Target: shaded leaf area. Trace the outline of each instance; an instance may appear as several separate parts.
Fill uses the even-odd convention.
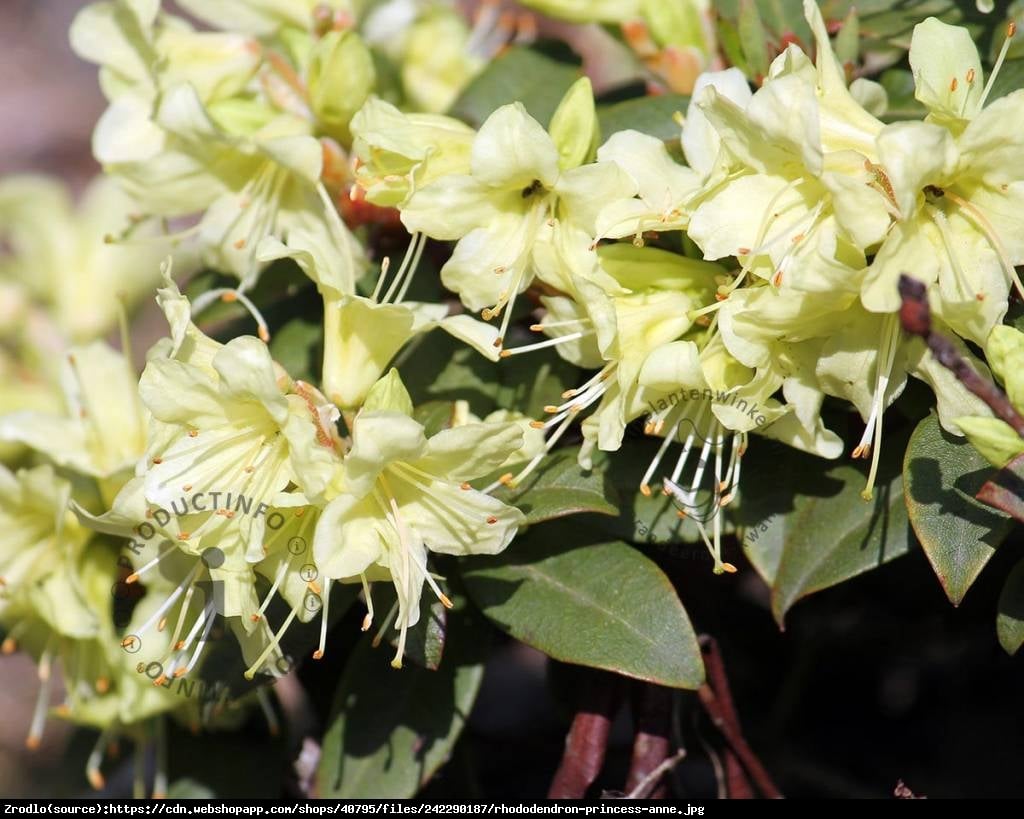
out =
[[[522,103],[528,112],[543,125],[547,126],[565,92],[580,75],[580,68],[554,59],[536,50],[522,47],[512,47],[492,62],[466,88],[450,109],[449,114],[465,121],[478,128],[494,110],[503,105],[517,101]]]
[[[618,541],[577,545],[572,521],[563,521],[536,528],[501,555],[463,563],[461,576],[472,599],[492,622],[519,640],[558,660],[612,671],[674,688],[695,688],[703,682],[703,664],[693,628],[673,586],[656,564],[631,545]]]
[[[403,660],[429,670],[436,670],[442,662],[447,634],[448,611],[428,587],[424,587],[420,602],[420,616],[418,622],[408,630]],[[373,590],[373,603],[381,622],[398,600],[392,583],[377,583]],[[393,648],[397,648],[400,633],[392,626],[385,632],[388,642]],[[439,585],[446,594],[448,589],[446,584],[439,581]],[[373,629],[374,633],[379,626],[375,623]]]
[[[975,496],[994,469],[964,438],[957,437],[942,429],[935,415],[930,415],[920,423],[910,439],[904,462],[904,488],[910,522],[951,603],[958,605],[994,552],[1012,528],[1012,521],[1008,516],[979,502]]]
[[[873,499],[866,502],[860,495],[866,484],[868,462],[843,459],[831,463],[771,441],[756,439],[744,461],[744,500],[734,513],[743,528],[742,546],[745,554],[771,588],[771,608],[780,626],[790,608],[802,598],[885,564],[913,548],[914,540],[903,498],[901,464],[906,438],[891,434],[884,442]],[[748,465],[757,478],[748,481]]]
[[[598,117],[602,143],[618,131],[632,129],[652,136],[674,145],[680,140],[680,127],[673,117],[676,112],[685,112],[689,101],[688,97],[675,94],[665,94],[658,96],[644,96],[598,107]]]
[[[388,653],[373,650],[369,635],[353,651],[338,687],[323,744],[317,779],[318,796],[336,798],[411,798],[448,758],[471,710],[482,679],[488,644],[486,624],[475,613],[463,608],[451,613],[448,645],[443,663],[437,672],[410,664],[397,671],[390,666]]]
[[[425,434],[428,438],[440,431],[451,427],[455,414],[456,408],[454,402],[448,401],[429,401],[415,407],[413,414],[414,419],[423,425]]]
[[[416,404],[431,401],[467,401],[472,412],[481,417],[499,408],[516,410],[532,418],[543,418],[543,407],[558,400],[563,391],[582,382],[578,369],[550,350],[505,359],[494,364],[456,339],[441,332],[433,332],[405,358],[401,368],[403,379]],[[520,341],[509,341],[509,346],[516,346]]]
[[[1015,654],[1024,642],[1024,560],[1020,560],[1014,567],[1006,579],[998,600],[997,633],[1000,644],[1008,654]]]
[[[921,120],[927,113],[927,109],[915,98],[915,85],[912,74],[908,69],[893,68],[883,72],[877,79],[885,90],[888,97],[888,104],[883,118],[887,123],[902,120]]]
[[[1024,522],[1024,456],[1018,456],[1003,468],[994,472],[990,471],[988,478],[976,493],[977,499],[990,507],[1000,510],[1011,516],[1020,522]]]
[[[578,464],[575,450],[563,449],[550,455],[514,489],[500,487],[493,492],[494,497],[519,508],[525,514],[528,525],[585,512],[614,516],[619,512],[616,503],[617,494],[611,484],[608,473],[602,468],[583,470]],[[503,473],[517,471],[515,466],[500,471],[490,478],[479,482],[482,486]]]
[[[269,674],[259,674],[250,682],[242,676],[248,665],[236,638],[223,618],[218,618],[210,633],[208,646],[198,673],[174,681],[173,685],[180,690],[194,680],[196,693],[187,695],[201,696],[212,700],[231,701],[274,683],[275,678]],[[305,624],[296,619],[288,628],[280,642],[282,657],[278,662],[277,672],[283,675],[311,657],[319,642],[320,620],[318,616]],[[345,614],[356,600],[360,588],[358,584],[332,583],[328,610],[330,626],[336,624]],[[281,598],[274,598],[265,615],[270,629],[276,631],[289,615],[290,607]],[[269,589],[269,583],[261,579],[258,591],[262,600]]]
[[[1024,87],[1024,58],[1009,59],[1003,65],[994,83],[985,104],[990,104],[997,99]]]
[[[312,282],[292,260],[280,260],[272,263],[264,270],[255,286],[247,295],[259,307],[270,329],[272,342],[275,333],[295,317],[301,316],[317,324],[322,316],[322,302]],[[212,337],[223,342],[240,335],[257,335],[257,327],[247,310],[237,301],[217,300],[192,319]],[[237,287],[239,279],[210,270],[205,270],[192,277],[181,291],[191,300],[211,290]]]

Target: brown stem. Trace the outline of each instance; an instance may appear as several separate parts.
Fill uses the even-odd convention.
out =
[[[723,662],[715,640],[704,634],[700,639],[704,656],[708,682],[698,690],[698,698],[712,722],[722,735],[731,751],[763,796],[770,798],[782,798],[781,793],[762,764],[747,743],[743,735],[731,693]],[[732,778],[727,765],[727,777]],[[736,786],[742,790],[737,781]]]
[[[581,701],[568,734],[562,760],[549,789],[548,798],[583,798],[599,774],[604,761],[612,721],[618,709],[621,678],[606,672],[585,672],[587,681],[581,697]]]
[[[631,794],[669,758],[671,744],[670,739],[672,695],[669,689],[649,683],[633,683],[632,705],[636,730],[625,790]],[[646,793],[641,794],[642,798],[664,799],[668,793],[667,783],[663,774],[646,788]]]
[[[978,374],[964,358],[952,342],[932,328],[931,317],[924,284],[904,273],[899,280],[899,291],[902,301],[900,312],[901,324],[907,333],[921,337],[925,342],[938,362],[950,370],[967,389],[987,404],[995,415],[1011,426],[1018,435],[1024,436],[1024,419],[1011,404],[1007,396],[992,382]]]

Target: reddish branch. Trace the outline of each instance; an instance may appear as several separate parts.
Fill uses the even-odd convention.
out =
[[[900,320],[905,332],[922,338],[938,362],[951,371],[966,388],[989,406],[995,415],[1011,426],[1019,435],[1024,436],[1024,418],[1014,408],[1005,394],[992,382],[977,373],[948,338],[936,332],[933,328],[924,284],[904,274],[900,276],[899,291],[902,301],[900,312]]]
[[[672,701],[671,691],[661,686],[647,683],[633,683],[632,708],[636,729],[630,766],[625,788],[627,793],[632,793],[669,758],[671,747],[670,733]],[[668,795],[668,788],[664,773],[638,797],[662,799]]]
[[[618,709],[622,678],[606,672],[594,672],[586,675],[588,681],[582,693],[581,701],[566,739],[566,744],[561,763],[549,790],[548,798],[583,798],[589,788],[596,780],[603,765],[612,721]]]
[[[698,691],[700,701],[711,721],[723,736],[729,752],[726,756],[726,771],[729,793],[733,798],[755,795],[750,792],[748,779],[765,798],[782,798],[781,793],[760,761],[753,752],[744,738],[732,697],[723,662],[714,638],[704,635],[701,640],[708,680]],[[731,764],[728,756],[734,757]]]

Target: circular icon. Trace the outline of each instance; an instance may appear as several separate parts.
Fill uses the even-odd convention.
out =
[[[323,604],[321,598],[319,595],[309,591],[304,598],[304,608],[310,612],[315,612],[321,609]]]
[[[306,551],[307,545],[305,539],[299,536],[294,536],[288,542],[288,551],[295,556],[299,555]]]
[[[225,561],[225,555],[223,551],[216,547],[211,547],[202,551],[201,558],[204,564],[210,569],[216,569],[223,565]]]
[[[307,582],[311,582],[317,579],[318,575],[318,569],[312,564],[304,564],[300,570],[300,577]]]
[[[138,635],[130,634],[125,637],[121,642],[121,646],[124,651],[130,654],[134,654],[141,650],[142,646],[142,640]]]

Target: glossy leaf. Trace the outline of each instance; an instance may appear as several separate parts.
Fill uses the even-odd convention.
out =
[[[914,543],[903,498],[900,466],[903,449],[901,440],[891,438],[885,442],[872,501],[862,499],[868,465],[864,462],[828,462],[769,441],[754,440],[744,462],[744,474],[741,484],[741,504],[734,514],[744,527],[743,546],[754,566],[772,588],[772,611],[781,626],[789,609],[802,598],[870,570],[906,553]],[[748,462],[757,479],[748,480]]]
[[[617,496],[604,470],[596,467],[587,472],[578,465],[575,449],[565,449],[550,455],[515,489],[499,488],[493,493],[494,497],[517,507],[526,515],[527,523],[536,523],[585,512],[607,515],[618,515]],[[516,472],[516,466],[501,472]]]
[[[994,469],[965,439],[954,436],[942,429],[935,415],[930,415],[919,424],[909,442],[904,465],[904,482],[907,508],[912,526],[950,601],[956,606],[1011,529],[1012,522],[1009,517],[979,502],[975,496]]]
[[[677,144],[680,137],[680,125],[672,118],[678,112],[685,112],[689,98],[675,93],[656,96],[646,96],[602,106],[598,110],[598,118],[603,142],[616,132],[630,129],[651,135],[668,143]]]
[[[319,362],[315,360],[314,354],[322,343],[322,328],[319,321],[313,321],[303,318],[296,318],[289,321],[273,334],[270,344],[271,355],[288,373],[294,379],[316,383],[319,379],[316,373]]]
[[[578,68],[552,59],[534,50],[520,47],[513,47],[496,59],[473,80],[452,107],[450,114],[478,127],[497,107],[517,101],[521,102],[532,116],[546,126],[569,88],[580,75]]]
[[[372,649],[370,634],[360,642],[350,658],[338,688],[324,741],[317,778],[317,795],[329,798],[412,798],[447,759],[464,726],[480,686],[487,649],[486,625],[466,611],[452,612],[449,649],[438,672],[410,664],[397,671],[390,666],[390,652]]]
[[[546,526],[494,558],[480,558],[463,566],[463,578],[470,596],[491,620],[514,637],[561,661],[614,671],[627,676],[677,688],[697,688],[704,680],[703,663],[692,625],[672,585],[656,564],[630,545],[618,541],[564,548],[570,531],[558,526]]]

